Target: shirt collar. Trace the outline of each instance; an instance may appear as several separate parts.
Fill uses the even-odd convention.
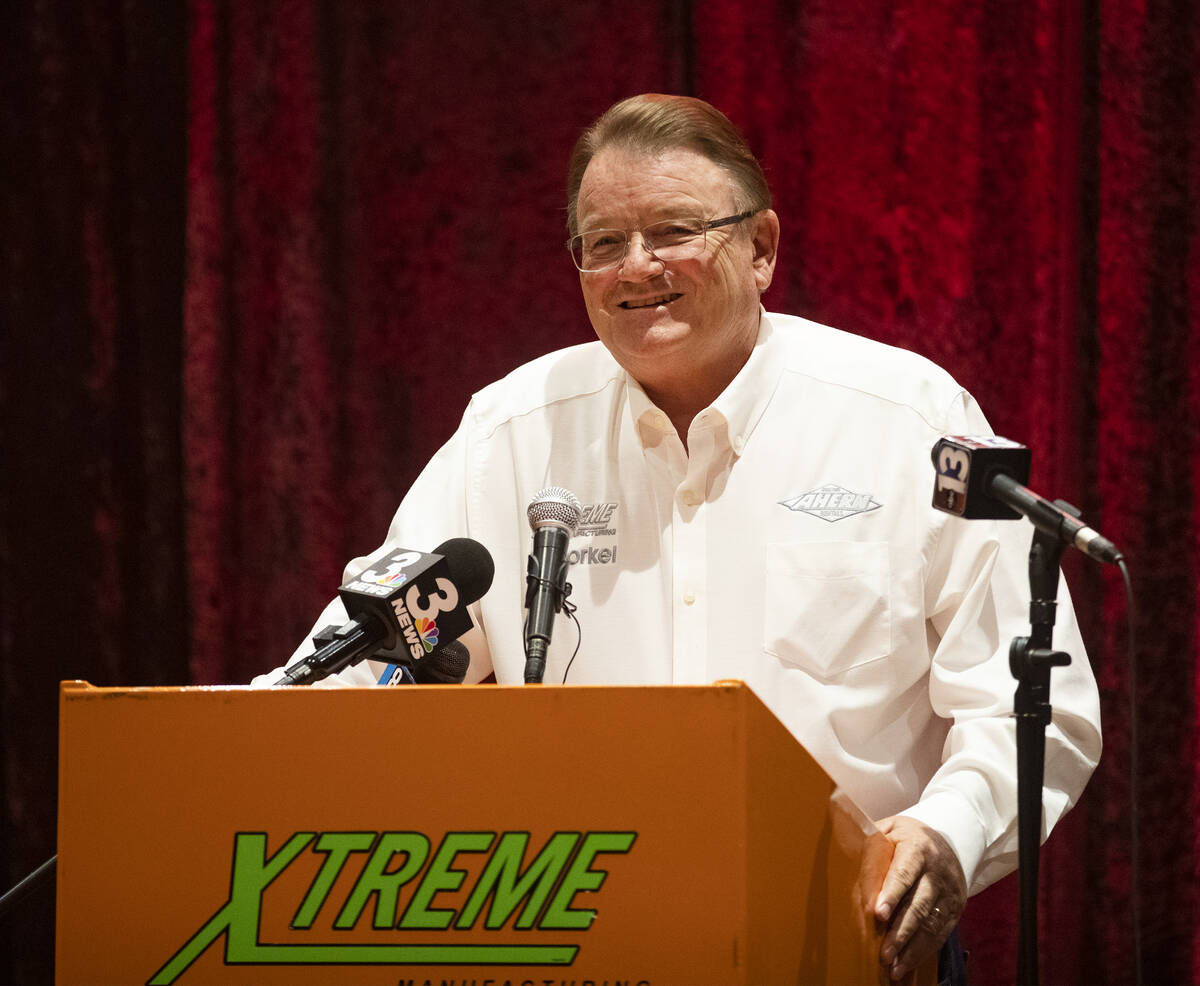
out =
[[[760,306],[759,334],[748,360],[732,381],[710,406],[696,417],[703,427],[715,427],[726,424],[730,444],[736,454],[740,456],[775,391],[782,372],[781,341],[765,310]],[[669,433],[672,428],[669,418],[652,402],[638,383],[626,373],[629,410],[645,447],[648,435]]]

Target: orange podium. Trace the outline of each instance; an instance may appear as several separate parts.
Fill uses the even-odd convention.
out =
[[[702,687],[569,687],[431,686],[368,689],[104,688],[64,681],[61,694],[56,976],[60,983],[375,983],[408,986],[587,986],[886,982],[877,960],[881,935],[867,912],[891,856],[889,844],[743,683]]]

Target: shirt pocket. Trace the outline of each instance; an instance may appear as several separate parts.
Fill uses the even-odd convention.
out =
[[[826,679],[887,656],[891,650],[890,570],[887,542],[778,542],[767,544],[764,622],[764,650],[784,663]]]

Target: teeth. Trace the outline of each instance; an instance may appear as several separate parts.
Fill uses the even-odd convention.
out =
[[[665,303],[669,303],[681,296],[678,294],[667,294],[642,301],[627,301],[622,303],[621,306],[627,309],[634,309],[654,306]]]

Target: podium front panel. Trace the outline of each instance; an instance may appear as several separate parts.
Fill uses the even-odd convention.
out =
[[[353,983],[556,986],[762,982],[754,970],[773,969],[771,981],[797,981],[803,955],[835,948],[873,958],[879,941],[870,929],[834,926],[827,908],[807,916],[813,886],[847,906],[847,887],[830,885],[831,784],[802,751],[779,759],[778,785],[805,785],[801,799],[821,815],[812,840],[748,807],[748,759],[772,727],[746,724],[769,714],[744,686],[608,688],[415,687],[384,689],[104,689],[64,682],[61,721],[57,979],[65,983]],[[751,913],[775,913],[774,927],[751,933]]]

